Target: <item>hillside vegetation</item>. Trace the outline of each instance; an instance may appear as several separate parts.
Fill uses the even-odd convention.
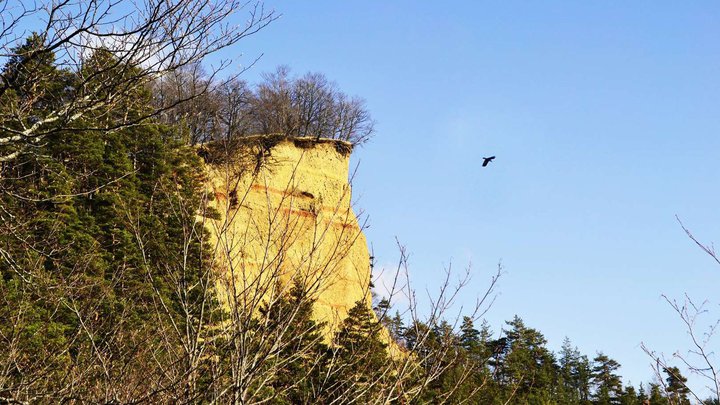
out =
[[[566,341],[558,354],[549,350],[543,334],[516,317],[495,333],[473,313],[459,320],[444,319],[444,303],[423,320],[415,311],[396,311],[388,300],[378,298],[374,310],[361,300],[351,308],[328,340],[313,315],[314,286],[305,279],[271,280],[254,308],[221,306],[217,295],[218,251],[207,222],[222,217],[211,203],[217,196],[208,193],[205,163],[193,145],[211,140],[229,145],[238,137],[258,133],[297,137],[326,137],[361,144],[372,134],[372,120],[359,99],[349,98],[321,75],[311,74],[292,79],[283,68],[253,88],[236,79],[214,87],[209,79],[183,71],[131,88],[111,103],[99,103],[76,117],[49,114],[83,102],[82,88],[95,88],[101,96],[106,84],[138,72],[101,49],[86,57],[83,70],[66,69],[36,35],[17,48],[2,69],[3,92],[0,96],[0,118],[3,130],[0,146],[0,281],[0,402],[17,403],[328,403],[635,404],[688,404],[684,379],[676,368],[667,370],[667,379],[642,387],[622,386],[618,363],[602,353],[587,357]],[[194,80],[209,90],[181,103],[188,80]],[[238,305],[258,291],[235,291]],[[226,161],[233,161],[235,148],[226,148]],[[388,342],[400,352],[391,354]]]

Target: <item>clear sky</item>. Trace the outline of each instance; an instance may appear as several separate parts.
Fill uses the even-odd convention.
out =
[[[412,279],[419,290],[439,284],[444,266],[464,267],[472,262],[473,281],[462,299],[467,303],[484,287],[500,259],[505,267],[497,300],[487,317],[496,332],[516,314],[546,335],[551,349],[558,350],[565,335],[586,355],[601,350],[622,364],[621,375],[636,385],[651,378],[649,361],[638,345],[642,342],[669,355],[690,346],[678,319],[660,297],[663,293],[680,300],[685,292],[698,300],[711,299],[710,308],[717,317],[720,268],[689,241],[673,217],[677,214],[704,241],[720,240],[720,159],[720,2],[545,2],[291,1],[267,0],[265,5],[283,14],[280,19],[239,46],[245,63],[264,53],[255,67],[243,77],[250,82],[280,64],[288,64],[295,73],[323,72],[347,93],[363,97],[377,124],[375,138],[354,153],[353,163],[360,165],[353,185],[357,206],[370,217],[366,234],[381,265],[389,265],[397,259],[395,236],[409,249]],[[497,155],[488,168],[481,168],[482,156]]]

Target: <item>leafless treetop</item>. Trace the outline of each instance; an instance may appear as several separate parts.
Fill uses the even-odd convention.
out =
[[[0,161],[12,160],[53,132],[78,129],[77,123],[86,115],[130,102],[129,96],[152,81],[183,68],[197,64],[210,55],[233,45],[267,25],[277,17],[274,11],[267,11],[260,2],[240,0],[136,0],[130,1],[108,0],[46,0],[29,3],[23,0],[10,0],[0,3],[0,61],[5,67],[0,78]],[[75,75],[74,80],[60,92],[51,93],[43,84],[51,81],[47,70],[33,69],[33,64],[44,58],[53,59],[58,70]],[[138,124],[162,111],[157,108],[148,108],[144,113],[94,129],[109,130]],[[181,104],[203,93],[207,89],[196,89],[166,108]],[[244,24],[239,26],[231,24],[232,15],[247,12]],[[211,77],[230,65],[230,59],[224,59],[209,73]],[[98,51],[107,52],[105,63],[98,63],[94,57]],[[38,102],[45,100],[44,108],[38,109]],[[19,92],[20,80],[24,88]]]

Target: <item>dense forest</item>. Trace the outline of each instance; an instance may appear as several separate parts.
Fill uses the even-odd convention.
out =
[[[441,313],[423,319],[394,309],[388,299],[379,299],[373,310],[359,301],[329,340],[323,337],[323,327],[312,319],[313,296],[301,281],[276,287],[277,297],[250,311],[222,308],[215,296],[215,258],[204,220],[218,215],[208,205],[204,164],[196,144],[222,142],[231,156],[232,146],[246,135],[263,134],[341,139],[359,145],[370,139],[374,124],[361,99],[347,96],[321,74],[291,75],[286,67],[265,76],[265,81],[252,86],[238,79],[218,80],[194,63],[176,67],[170,75],[154,76],[100,45],[75,70],[57,56],[46,35],[38,34],[25,38],[3,65],[0,101],[0,403],[309,403],[637,404],[691,404],[685,377],[677,367],[664,367],[662,376],[637,387],[623,385],[619,363],[604,353],[581,354],[567,338],[558,354],[548,349],[544,335],[516,316],[497,332],[476,316],[445,320]]]

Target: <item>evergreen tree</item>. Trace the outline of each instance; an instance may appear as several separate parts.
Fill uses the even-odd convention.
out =
[[[473,351],[481,346],[480,335],[480,331],[475,328],[473,320],[469,316],[464,316],[462,322],[460,329],[460,343],[465,350],[469,351]]]
[[[667,399],[663,394],[661,386],[659,384],[651,383],[649,385],[650,389],[650,393],[649,393],[647,401],[648,405],[670,405]]]
[[[558,387],[562,390],[560,397],[562,403],[573,404],[581,404],[589,402],[590,390],[590,369],[588,357],[580,354],[577,348],[572,347],[570,340],[566,337],[561,348],[559,362],[559,376],[561,383]]]
[[[638,393],[637,397],[641,404],[643,405],[648,401],[648,397],[645,391],[644,385],[641,383],[639,387]]]
[[[472,319],[464,316],[460,330],[460,334],[456,334],[448,323],[444,321],[434,328],[431,337],[431,349],[442,355],[438,358],[430,357],[432,364],[426,365],[429,370],[443,370],[438,378],[430,384],[430,397],[434,402],[459,403],[466,401],[478,401],[482,398],[490,376],[486,366],[487,361],[485,348],[480,339],[480,332],[475,329]]]
[[[14,299],[0,301],[0,313],[16,322],[0,325],[33,333],[25,337],[10,332],[11,344],[18,349],[9,360],[18,370],[9,386],[28,386],[49,396],[59,395],[67,381],[82,380],[75,393],[89,401],[118,401],[163,390],[162,385],[186,387],[178,391],[187,400],[194,399],[202,386],[199,350],[182,350],[209,344],[207,324],[213,322],[214,306],[208,272],[205,232],[197,219],[204,203],[203,175],[194,152],[176,141],[173,129],[152,123],[103,133],[94,130],[100,120],[130,119],[151,96],[143,90],[131,95],[137,104],[118,111],[111,105],[75,121],[76,130],[49,132],[42,142],[0,168],[1,206],[13,219],[0,234],[0,245],[13,256],[0,260],[1,292]],[[3,95],[2,103],[13,97],[31,97],[30,87],[45,86],[32,107],[41,115],[41,110],[73,90],[74,74],[55,69],[51,53],[37,48],[37,37],[28,39],[28,52],[20,51],[7,63],[3,75],[13,80],[14,90]],[[43,78],[54,78],[50,82],[33,82],[34,70],[41,70]],[[26,377],[41,371],[44,378],[26,381]],[[145,381],[153,381],[153,387],[139,388]],[[177,368],[160,370],[163,362]],[[88,58],[108,58],[100,52]],[[36,55],[26,63],[26,55]]]
[[[511,328],[505,332],[509,351],[505,356],[503,363],[496,374],[499,382],[512,402],[521,403],[549,403],[554,397],[554,389],[556,382],[555,360],[551,352],[545,347],[546,341],[543,335],[537,330],[526,327],[524,322],[516,315],[513,320],[506,323]]]
[[[28,128],[37,122],[39,118],[69,101],[73,97],[74,83],[73,76],[70,72],[57,68],[55,58],[55,53],[45,47],[43,39],[39,34],[33,33],[26,39],[25,43],[13,49],[0,74],[6,87],[0,96],[0,116],[3,126],[18,130]],[[16,108],[21,108],[25,114],[19,116],[14,114]],[[0,150],[4,154],[12,151],[7,146]],[[57,126],[62,123],[57,120],[48,125]]]
[[[368,403],[382,396],[383,392],[387,389],[386,380],[390,375],[389,368],[391,364],[387,351],[387,346],[380,338],[380,330],[382,326],[364,301],[358,301],[350,310],[347,317],[343,322],[333,341],[332,364],[327,370],[327,377],[331,380],[324,391],[330,393],[325,401],[340,400],[344,398],[354,398],[360,402]]]
[[[390,316],[390,312],[392,308],[390,301],[383,297],[373,309],[378,319],[388,332],[393,340],[400,343],[403,326],[403,321],[398,311],[395,312],[396,315]]]
[[[492,334],[488,324],[484,321],[479,331],[475,328],[472,318],[468,317],[463,317],[459,342],[466,358],[465,362],[462,366],[470,372],[467,378],[460,390],[458,390],[458,396],[465,394],[467,398],[471,392],[475,400],[482,403],[490,401],[493,389],[491,382],[491,376],[488,364],[490,353],[487,345]]]
[[[386,326],[392,338],[398,345],[403,346],[404,344],[402,337],[404,329],[404,323],[399,311],[396,311],[394,316],[389,320]]]
[[[619,403],[622,405],[643,405],[642,401],[640,398],[640,396],[633,386],[630,385],[625,388],[619,399]]]
[[[619,363],[600,352],[593,360],[592,376],[592,380],[595,387],[595,392],[594,396],[596,404],[602,405],[617,404],[622,393],[622,382],[620,377],[616,372],[620,367]]]
[[[691,390],[686,386],[687,378],[683,376],[677,367],[667,367],[662,370],[667,374],[666,383],[666,389],[669,401],[674,405],[683,405],[690,404],[688,397],[687,397]]]
[[[321,376],[326,366],[323,360],[328,349],[323,340],[322,332],[323,324],[319,324],[312,319],[313,306],[316,300],[307,295],[307,291],[303,285],[295,282],[288,294],[271,307],[264,307],[259,311],[271,321],[266,327],[272,330],[265,333],[287,343],[276,345],[282,348],[276,353],[272,353],[273,361],[268,362],[276,379],[267,385],[273,388],[267,393],[274,403],[282,404],[315,403],[319,402],[318,389],[321,384]]]

